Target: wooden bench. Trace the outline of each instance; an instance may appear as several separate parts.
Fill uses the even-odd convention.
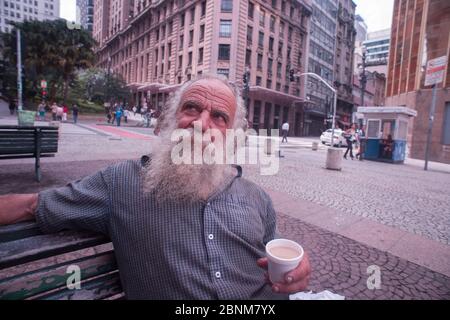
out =
[[[19,300],[24,299],[37,300],[109,300],[124,299],[121,283],[112,245],[104,235],[87,232],[64,231],[54,234],[42,234],[34,222],[25,222],[8,226],[0,226],[0,300]],[[80,289],[69,289],[66,281],[75,274],[69,266],[77,266],[81,272]],[[68,284],[74,284],[70,280]]]
[[[31,158],[35,158],[35,171],[36,179],[39,183],[41,179],[40,158],[43,157],[53,157],[58,150],[58,127],[48,126],[39,126],[27,127],[10,125],[8,126],[0,126],[0,159],[10,159]]]

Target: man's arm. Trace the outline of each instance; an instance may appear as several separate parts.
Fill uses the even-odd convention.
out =
[[[23,221],[32,220],[35,218],[35,212],[37,208],[38,202],[38,194],[13,194],[11,195],[6,195],[0,196],[0,225],[6,225],[15,223]]]

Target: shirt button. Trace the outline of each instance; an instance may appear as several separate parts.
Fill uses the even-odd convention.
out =
[[[221,277],[221,273],[220,272],[216,272],[215,274],[216,278],[220,278]]]
[[[214,235],[213,234],[209,234],[208,237],[211,241],[212,240],[214,239]]]

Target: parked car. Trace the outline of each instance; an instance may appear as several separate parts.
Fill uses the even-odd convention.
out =
[[[346,140],[343,135],[344,131],[341,129],[335,129],[334,132],[334,146],[341,147],[347,146]],[[331,139],[332,129],[328,129],[322,133],[320,137],[320,141],[325,145],[331,145]]]

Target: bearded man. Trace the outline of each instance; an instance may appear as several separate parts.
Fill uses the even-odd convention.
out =
[[[175,129],[185,129],[192,134],[192,143],[200,142],[203,150],[221,134],[225,140],[226,129],[238,129],[244,125],[245,109],[238,91],[224,79],[214,75],[208,75],[184,84],[173,96],[170,102],[164,109],[160,125],[160,140],[153,153],[136,161],[128,161],[111,166],[92,175],[63,187],[44,191],[37,194],[0,196],[0,224],[8,224],[35,218],[42,231],[49,233],[67,229],[80,229],[97,231],[108,235],[113,243],[124,291],[127,299],[287,299],[289,294],[304,290],[308,284],[310,273],[309,261],[306,255],[298,267],[286,275],[284,283],[269,283],[264,271],[268,267],[265,255],[265,244],[276,237],[276,216],[270,197],[259,187],[243,178],[241,167],[221,164],[173,164],[172,151],[177,141],[172,141],[171,136]],[[202,132],[213,131],[209,141],[195,141],[194,128],[201,128]]]

